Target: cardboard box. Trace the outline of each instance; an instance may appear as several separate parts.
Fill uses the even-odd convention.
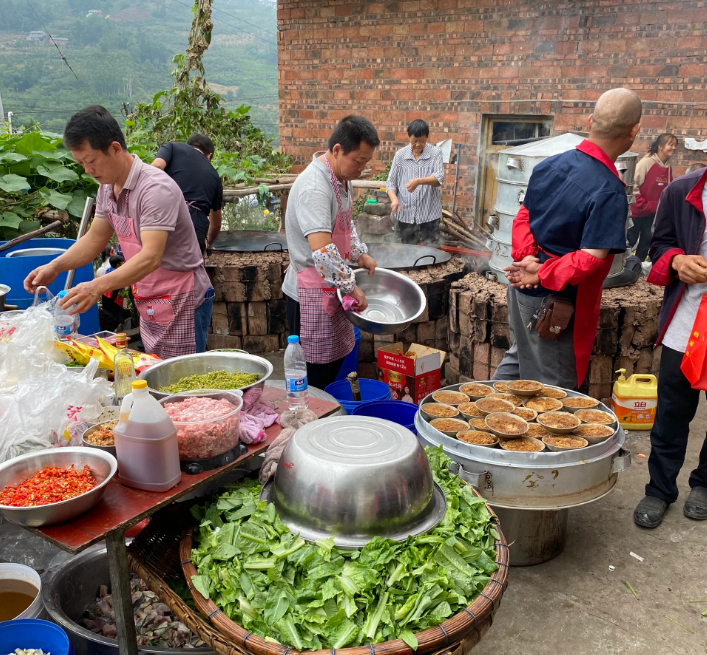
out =
[[[441,368],[447,353],[443,351],[413,343],[407,350],[401,342],[379,348],[377,358],[379,380],[384,382],[391,388],[393,400],[403,400],[417,404],[426,396],[441,387]],[[416,357],[405,357],[408,352],[414,353]]]

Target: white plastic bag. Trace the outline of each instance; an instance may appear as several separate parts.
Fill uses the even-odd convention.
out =
[[[113,392],[110,383],[102,377],[93,379],[99,363],[93,359],[84,371],[76,372],[53,361],[51,357],[33,346],[23,346],[13,342],[4,344],[4,356],[0,364],[0,422],[3,436],[0,440],[0,463],[30,451],[58,446],[80,445],[82,435],[90,422],[96,420],[103,410],[103,402],[107,403]]]

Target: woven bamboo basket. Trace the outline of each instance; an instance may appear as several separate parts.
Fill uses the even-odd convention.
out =
[[[495,527],[500,537],[495,543],[497,569],[479,596],[466,608],[443,623],[417,634],[418,648],[415,652],[401,639],[359,647],[339,649],[336,653],[341,655],[435,655],[449,652],[455,655],[464,655],[477,645],[491,625],[507,585],[509,568],[509,555],[508,546],[497,519],[495,519]],[[182,571],[196,606],[218,631],[218,637],[213,636],[213,628],[206,625],[200,617],[189,616],[193,625],[186,624],[220,655],[296,655],[297,651],[284,645],[268,642],[238,625],[229,618],[210,600],[203,597],[191,583],[191,577],[198,573],[191,559],[193,540],[193,527],[185,530],[179,548],[179,554]],[[334,649],[307,651],[308,655],[335,655]],[[163,602],[172,607],[164,598]]]

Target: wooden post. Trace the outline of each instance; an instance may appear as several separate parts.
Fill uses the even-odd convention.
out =
[[[112,596],[117,629],[117,638],[120,655],[138,655],[138,651],[130,584],[130,571],[125,543],[125,535],[123,530],[119,530],[107,535],[106,541]]]
[[[285,220],[288,200],[289,194],[289,190],[284,190],[280,195],[280,211],[281,209],[280,226],[279,231],[284,234],[285,231]]]

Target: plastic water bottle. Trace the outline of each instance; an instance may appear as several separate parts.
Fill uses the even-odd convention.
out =
[[[56,303],[54,307],[54,327],[56,339],[63,340],[75,335],[78,329],[80,320],[78,315],[69,315],[69,309],[61,308],[61,303],[68,291],[62,290],[58,294]]]
[[[303,349],[299,341],[299,337],[295,335],[288,336],[288,346],[286,350],[284,359],[285,377],[288,405],[289,409],[293,410],[299,407],[307,407],[308,390],[307,371],[305,356]]]

